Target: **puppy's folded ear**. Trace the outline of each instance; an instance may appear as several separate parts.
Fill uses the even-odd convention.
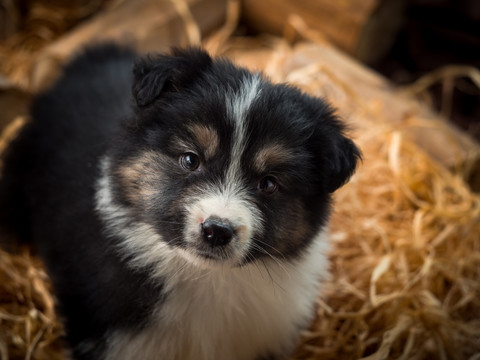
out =
[[[342,120],[335,113],[335,109],[322,99],[309,97],[305,97],[306,101],[306,107],[310,109],[310,118],[313,119],[311,123],[313,128],[308,130],[310,134],[309,143],[316,162],[315,167],[317,169],[316,176],[319,182],[318,185],[325,191],[332,193],[346,183],[354,173],[358,163],[362,158],[361,152],[354,143],[345,135],[346,127]]]
[[[338,134],[333,141],[333,147],[328,159],[329,168],[329,172],[327,180],[327,189],[329,192],[333,192],[343,185],[348,181],[355,171],[358,161],[361,160],[361,152],[351,140],[347,138],[342,134]]]
[[[208,53],[198,48],[191,48],[186,50],[174,49],[171,55],[157,55],[142,57],[135,61],[133,69],[133,78],[132,93],[138,107],[147,107],[160,97],[163,92],[168,91],[177,91],[186,86],[194,80],[196,76],[212,64],[212,60]]]

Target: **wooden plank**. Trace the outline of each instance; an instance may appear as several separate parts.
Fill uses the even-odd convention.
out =
[[[294,15],[300,17],[306,24],[310,28],[318,31],[334,44],[343,50],[366,62],[371,62],[383,55],[393,42],[394,37],[401,25],[401,14],[405,5],[403,1],[391,0],[344,0],[340,1],[322,0],[264,0],[260,1],[254,0],[243,0],[243,21],[254,31],[282,35]]]
[[[33,67],[31,83],[33,89],[38,90],[50,82],[55,76],[60,64],[86,44],[105,41],[114,41],[132,45],[141,51],[163,51],[173,46],[185,46],[192,43],[192,25],[194,34],[197,30],[201,38],[224,24],[226,13],[226,0],[125,0],[99,14],[95,17],[81,25],[44,49]],[[191,15],[192,22],[187,24],[181,13],[182,9]],[[199,40],[193,38],[194,42]]]

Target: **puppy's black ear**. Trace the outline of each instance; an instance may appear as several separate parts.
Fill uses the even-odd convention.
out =
[[[357,147],[352,140],[345,136],[346,127],[342,120],[336,114],[336,110],[322,99],[306,96],[305,99],[306,108],[311,110],[309,117],[314,120],[312,122],[313,129],[308,130],[310,137],[309,143],[315,158],[317,171],[316,175],[322,190],[332,193],[347,182],[354,173],[358,162],[362,158],[361,152]]]
[[[329,175],[327,179],[327,189],[329,192],[333,192],[343,185],[348,181],[355,171],[358,161],[361,160],[361,152],[353,142],[342,134],[338,134],[333,141],[333,147],[328,159],[329,167]]]
[[[136,102],[138,107],[145,107],[151,104],[160,97],[163,92],[172,90],[176,91],[186,86],[193,81],[197,75],[211,65],[212,60],[208,53],[198,48],[191,48],[186,50],[174,49],[171,55],[152,55],[140,58],[134,63],[132,93]]]

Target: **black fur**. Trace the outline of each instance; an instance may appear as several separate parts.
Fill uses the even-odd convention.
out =
[[[32,120],[6,153],[4,171],[0,183],[1,223],[20,234],[25,241],[35,243],[51,274],[65,320],[67,339],[74,348],[76,359],[101,359],[108,336],[113,330],[126,329],[137,331],[147,324],[154,305],[164,296],[161,281],[151,281],[148,268],[132,270],[124,263],[129,260],[115,249],[115,237],[107,236],[104,225],[95,211],[95,187],[100,175],[100,158],[109,153],[113,160],[112,174],[114,195],[121,204],[131,209],[136,220],[151,224],[171,246],[185,247],[178,234],[182,232],[182,212],[175,210],[185,193],[192,195],[192,185],[212,184],[222,178],[222,169],[228,167],[233,125],[226,120],[225,93],[237,91],[248,72],[222,60],[213,60],[199,49],[177,50],[170,56],[162,55],[139,58],[130,50],[108,45],[89,50],[65,67],[63,76],[52,88],[37,97],[32,106]],[[248,151],[242,160],[245,184],[251,184],[251,196],[265,217],[265,229],[253,237],[273,246],[287,258],[298,256],[317,230],[326,223],[330,210],[330,194],[347,181],[354,171],[360,154],[354,143],[343,135],[344,127],[324,102],[306,95],[287,85],[273,85],[262,79],[262,94],[252,105],[247,117]],[[174,160],[152,166],[151,173],[161,166],[162,177],[152,180],[159,189],[155,197],[139,204],[121,182],[121,166],[148,148],[176,160],[178,151],[171,141],[173,135],[190,136],[186,130],[193,123],[208,124],[220,133],[219,154],[202,176],[186,176]],[[269,170],[281,180],[277,196],[265,197],[257,193],[256,183],[263,174],[255,173],[250,164],[259,146],[272,140],[298,152],[296,160]],[[252,261],[266,255],[254,249],[244,261]],[[140,181],[133,186],[152,186]],[[302,226],[302,235],[297,238],[298,226]],[[286,235],[291,241],[281,241]]]
[[[0,185],[1,204],[9,206],[0,210],[14,226],[24,242],[33,242],[48,266],[60,303],[60,309],[66,320],[67,340],[74,345],[82,343],[89,349],[87,354],[77,353],[76,359],[92,359],[94,354],[100,354],[109,329],[127,326],[142,327],[151,306],[161,295],[161,285],[151,283],[145,273],[129,271],[102,233],[102,225],[94,212],[94,184],[99,175],[99,157],[106,151],[110,140],[119,130],[119,121],[132,113],[130,97],[131,71],[134,53],[114,46],[91,49],[67,66],[61,79],[53,88],[36,98],[31,111],[33,120],[13,143],[6,155],[4,170]],[[112,298],[124,301],[107,301]]]
[[[188,56],[180,49],[176,49],[171,56],[161,55],[153,55],[138,59],[135,64],[134,69],[134,78],[132,92],[138,106],[143,107],[150,105],[159,97],[162,91],[175,90],[187,85],[195,80],[195,77],[212,64],[212,59],[204,52],[198,49],[190,49]]]

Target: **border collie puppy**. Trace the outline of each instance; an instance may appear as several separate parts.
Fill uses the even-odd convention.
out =
[[[213,59],[201,49],[174,50],[172,54],[139,57],[132,51],[108,44],[87,50],[65,67],[63,74],[49,90],[36,97],[31,110],[31,120],[6,154],[0,191],[2,221],[37,248],[51,275],[74,359],[155,359],[206,360],[283,359],[292,353],[301,333],[312,321],[322,281],[328,276],[326,225],[330,212],[332,192],[345,183],[354,171],[361,152],[344,134],[344,126],[325,102],[287,85],[274,85],[260,75],[235,66],[225,59]]]

